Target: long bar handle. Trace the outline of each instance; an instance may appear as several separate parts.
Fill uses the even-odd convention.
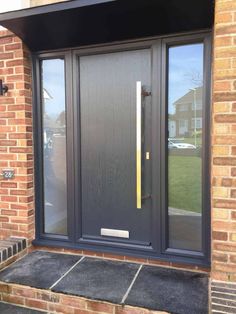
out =
[[[142,159],[141,152],[141,136],[142,132],[141,125],[142,124],[141,119],[142,119],[141,114],[142,110],[141,103],[142,92],[141,81],[137,81],[136,84],[136,196],[137,208],[140,209],[142,208],[142,198],[141,173],[141,157]]]

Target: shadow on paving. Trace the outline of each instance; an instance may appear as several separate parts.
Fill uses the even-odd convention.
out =
[[[29,309],[27,309],[22,307],[9,304],[0,302],[0,313],[3,314],[42,314],[47,312],[45,312]]]

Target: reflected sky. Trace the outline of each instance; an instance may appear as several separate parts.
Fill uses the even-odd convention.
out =
[[[51,97],[45,101],[45,112],[52,117],[57,118],[58,114],[59,113],[65,110],[65,92],[64,69],[64,59],[55,59],[51,60],[43,60],[42,75],[43,83],[44,87]]]
[[[169,112],[174,114],[174,108],[173,104],[176,100],[184,95],[192,88],[202,85],[198,82],[202,80],[203,66],[203,43],[172,47],[169,50],[169,61],[170,59],[169,68]],[[45,110],[48,115],[55,117],[56,113],[63,110],[65,102],[64,93],[64,80],[55,80],[56,77],[63,77],[64,73],[64,60],[56,59],[54,60],[44,60],[43,74],[44,86],[48,92],[52,97],[52,99],[46,100],[45,105],[46,106]],[[197,78],[197,82],[193,79]]]
[[[169,50],[169,99],[169,113],[174,113],[174,108],[173,104],[176,100],[184,95],[188,92],[190,88],[194,88],[200,86],[202,81],[203,65],[203,43],[188,45],[172,47]]]

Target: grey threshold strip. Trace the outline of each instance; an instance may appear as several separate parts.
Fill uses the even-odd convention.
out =
[[[124,303],[128,296],[138,276],[143,266],[143,264],[142,264],[137,271],[131,283],[122,299],[121,304],[125,304]]]
[[[69,274],[69,272],[75,268],[81,261],[82,263],[82,261],[85,257],[84,255],[80,260],[75,263],[64,275],[61,275],[63,276],[59,278],[49,289],[50,290],[56,285],[68,274]]]

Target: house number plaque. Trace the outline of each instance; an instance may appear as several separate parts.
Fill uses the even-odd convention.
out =
[[[5,179],[13,179],[15,175],[15,171],[12,169],[3,169],[2,172],[2,178]]]

